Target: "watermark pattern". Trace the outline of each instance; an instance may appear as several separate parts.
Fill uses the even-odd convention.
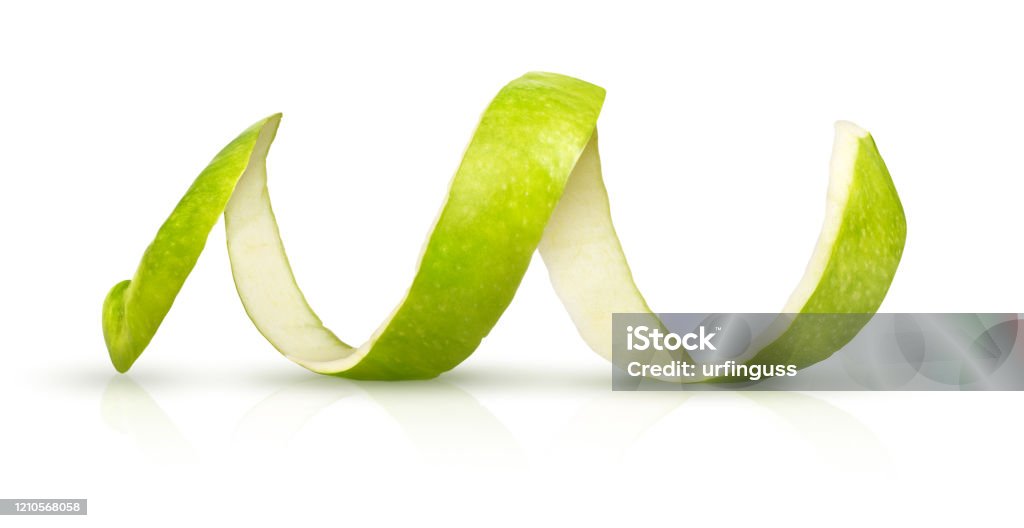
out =
[[[613,318],[613,389],[622,390],[1024,390],[1024,323],[1016,313],[850,314],[674,313],[655,315],[648,314],[615,314]],[[812,329],[814,338],[802,343],[779,344],[787,329],[796,324]],[[826,342],[837,351],[823,361],[811,363],[804,358],[818,356],[822,350],[808,350]]]

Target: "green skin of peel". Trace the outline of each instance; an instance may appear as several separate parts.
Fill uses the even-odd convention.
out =
[[[103,332],[112,363],[119,372],[127,372],[152,339],[202,252],[209,234],[226,206],[239,179],[248,165],[250,156],[259,133],[268,122],[278,120],[279,114],[255,123],[219,152],[197,178],[159,230],[154,240],[145,251],[133,279],[121,282],[114,286],[108,294],[103,304]]]
[[[512,300],[578,157],[593,133],[605,95],[604,89],[569,77],[534,74],[504,87],[486,110],[452,182],[448,198],[422,256],[418,272],[404,302],[370,352],[357,366],[336,375],[362,379],[402,379],[434,377],[464,361],[479,345]]]
[[[830,257],[819,282],[799,313],[781,315],[789,326],[781,335],[759,350],[745,364],[769,367],[773,365],[792,365],[801,368],[820,362],[849,343],[869,321],[882,303],[899,265],[906,239],[906,222],[903,208],[887,168],[872,137],[868,135],[860,139],[849,196]],[[703,381],[712,382],[750,382],[746,377],[715,377]]]
[[[860,144],[854,166],[854,177],[836,241],[821,280],[799,314],[794,317],[787,332],[759,352],[750,363],[771,364],[792,364],[801,368],[820,361],[822,350],[836,351],[852,340],[880,306],[896,273],[906,240],[906,224],[904,212],[891,178],[871,135],[858,139]]]
[[[376,336],[364,357],[349,368],[335,372],[316,371],[350,378],[391,380],[432,378],[458,365],[475,350],[511,302],[580,155],[594,134],[605,93],[599,86],[556,74],[531,73],[504,87],[485,112],[450,187],[448,197],[421,256],[418,270],[403,302]],[[854,182],[831,260],[801,313],[864,313],[863,322],[847,317],[824,327],[798,315],[780,336],[756,354],[749,363],[793,363],[802,367],[824,359],[851,340],[877,309],[885,295],[899,262],[906,231],[899,199],[871,137],[861,138]],[[254,124],[223,149],[193,183],[146,250],[133,279],[116,284],[103,303],[103,331],[111,359],[117,371],[126,372],[149,344],[205,246],[206,240],[251,162],[261,133],[275,134],[280,118],[280,113]],[[723,377],[713,381],[737,381]]]

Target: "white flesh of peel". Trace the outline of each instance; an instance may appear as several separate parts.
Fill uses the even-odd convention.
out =
[[[807,302],[819,283],[831,256],[839,232],[854,176],[854,169],[859,150],[859,140],[869,135],[867,131],[848,121],[838,121],[835,126],[835,135],[830,166],[830,176],[827,197],[827,203],[824,223],[814,250],[804,274],[782,310],[785,315],[799,313]]]
[[[355,349],[345,344],[326,328],[308,304],[295,280],[282,243],[267,191],[266,156],[276,128],[276,124],[263,128],[256,143],[248,166],[239,181],[225,211],[228,249],[235,285],[247,313],[257,328],[283,355],[305,367],[318,372],[334,372],[346,370],[360,361],[367,351],[362,348]]]
[[[650,311],[642,295],[636,287],[611,219],[608,197],[602,178],[596,131],[581,155],[569,179],[563,194],[548,223],[539,246],[540,253],[548,270],[553,287],[585,342],[597,353],[611,361],[612,355],[612,313],[646,313]]]

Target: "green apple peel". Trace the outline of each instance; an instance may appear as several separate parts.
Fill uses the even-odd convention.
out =
[[[103,305],[103,331],[112,362],[118,371],[127,372],[150,342],[203,249],[209,233],[223,211],[232,271],[239,296],[254,325],[280,353],[313,372],[354,378],[398,380],[436,377],[468,358],[511,302],[535,249],[542,255],[555,289],[585,341],[598,353],[610,359],[612,313],[650,313],[652,324],[660,325],[637,289],[612,224],[598,154],[596,124],[606,92],[599,87],[567,76],[532,72],[504,86],[483,114],[421,255],[415,277],[404,298],[363,346],[349,347],[321,323],[294,280],[267,193],[266,157],[280,121],[280,113],[254,124],[223,149],[191,185],[144,254],[133,279],[114,285]],[[805,275],[783,311],[790,313],[861,313],[866,321],[879,307],[898,266],[906,235],[905,217],[896,190],[869,133],[842,122],[837,127],[825,225]],[[800,315],[783,316],[744,361],[755,364],[786,358],[802,367],[826,358],[855,336],[863,322],[823,331],[801,323]]]

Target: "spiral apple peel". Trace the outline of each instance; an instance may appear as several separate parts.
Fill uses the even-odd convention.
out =
[[[351,347],[324,326],[295,282],[278,230],[267,188],[266,158],[281,118],[280,113],[259,121],[226,146],[196,179],[146,250],[133,278],[113,286],[103,305],[103,332],[112,363],[119,372],[127,372],[151,341],[203,249],[210,232],[223,212],[232,272],[239,297],[254,325],[283,356],[314,372],[351,378],[392,380],[430,378],[457,366],[476,349],[512,300],[535,250],[540,252],[557,293],[586,343],[603,357],[612,357],[612,313],[644,313],[660,324],[636,287],[612,223],[599,160],[596,125],[605,94],[602,88],[571,77],[547,73],[530,73],[505,85],[483,114],[422,252],[413,282],[399,304],[364,345]],[[742,361],[750,363],[788,362],[803,367],[825,359],[852,339],[882,303],[898,266],[906,238],[906,223],[899,197],[871,136],[853,124],[837,123],[825,223],[807,269],[775,325],[762,334]],[[855,314],[826,327],[803,320],[800,314]]]

